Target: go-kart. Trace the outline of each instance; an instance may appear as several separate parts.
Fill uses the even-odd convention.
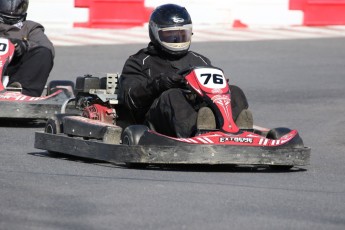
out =
[[[59,114],[47,121],[44,132],[35,132],[35,148],[81,157],[105,161],[117,164],[124,163],[128,166],[143,167],[155,166],[194,165],[228,165],[263,166],[275,169],[286,170],[296,166],[304,166],[309,164],[311,149],[304,146],[303,142],[297,131],[284,128],[267,129],[255,126],[251,129],[240,129],[232,119],[232,115],[228,83],[221,69],[208,67],[195,67],[183,72],[188,88],[189,93],[193,93],[205,100],[214,113],[217,121],[217,130],[199,130],[198,135],[187,138],[179,138],[163,135],[144,125],[122,125],[121,120],[128,115],[119,113],[122,105],[117,96],[117,86],[118,74],[110,74],[105,78],[91,77],[93,76],[78,77],[76,83],[76,108],[82,110],[82,116],[75,116],[67,114]]]
[[[17,86],[15,87],[7,86],[10,76],[4,75],[6,68],[13,58],[15,47],[7,38],[0,38],[0,71],[1,75],[0,84],[0,118],[8,118],[12,119],[16,118],[25,119],[47,119],[58,113],[64,112],[71,107],[67,103],[74,98],[74,82],[70,81],[52,81],[48,83],[44,94],[40,97],[33,97],[25,95],[21,93],[22,89]]]

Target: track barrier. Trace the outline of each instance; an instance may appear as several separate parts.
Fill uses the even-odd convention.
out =
[[[127,28],[144,25],[148,20],[153,8],[149,8],[144,6],[145,0],[74,0],[75,7],[80,8],[89,8],[88,21],[86,22],[80,22],[74,23],[74,27],[104,28]]]

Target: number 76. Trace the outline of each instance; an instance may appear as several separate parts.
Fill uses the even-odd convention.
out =
[[[208,84],[212,76],[212,82],[215,84],[223,84],[223,76],[219,74],[215,74],[205,73],[206,74],[201,74],[200,77],[206,77],[206,78],[203,84],[206,85]]]

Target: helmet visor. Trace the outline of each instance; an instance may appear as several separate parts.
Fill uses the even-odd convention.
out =
[[[12,25],[25,20],[26,16],[26,14],[18,16],[8,15],[0,13],[0,22],[3,23],[7,24]]]
[[[161,42],[170,43],[183,43],[188,42],[191,40],[192,32],[191,28],[179,27],[175,27],[171,28],[165,28],[158,31],[159,38]]]

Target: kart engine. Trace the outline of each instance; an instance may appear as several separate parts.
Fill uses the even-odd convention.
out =
[[[115,94],[117,87],[118,74],[107,74],[107,77],[100,78],[90,75],[86,75],[82,77],[78,77],[76,81],[76,85],[75,89],[76,93],[76,108],[82,111],[82,116],[94,120],[98,120],[105,123],[112,124],[116,124],[117,113],[114,106],[118,104],[117,94]]]
[[[114,119],[116,118],[116,114],[115,109],[108,108],[105,106],[98,104],[94,104],[90,106],[84,108],[82,115],[82,116],[93,120],[97,120],[101,121],[105,123],[114,124]]]

